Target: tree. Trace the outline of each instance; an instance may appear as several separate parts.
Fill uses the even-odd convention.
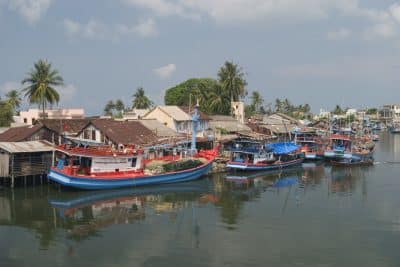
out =
[[[114,100],[109,100],[104,108],[104,114],[107,116],[112,116],[114,115],[115,105],[113,101]]]
[[[20,107],[21,103],[22,99],[21,101],[20,93],[16,90],[10,90],[6,95],[8,103],[11,105],[15,115],[17,109]]]
[[[121,112],[123,112],[125,110],[125,106],[122,100],[118,99],[117,101],[116,99],[115,106],[116,111]]]
[[[255,113],[256,112],[260,112],[260,106],[261,108],[264,101],[262,97],[258,91],[253,91],[251,97],[251,104],[254,108]]]
[[[0,100],[0,127],[9,127],[11,123],[12,121],[13,123],[13,117],[14,113],[13,111],[13,107],[9,101]]]
[[[29,72],[27,77],[22,80],[22,84],[28,84],[28,87],[24,88],[23,91],[28,99],[30,104],[36,103],[41,107],[43,112],[41,115],[45,118],[45,110],[47,103],[51,104],[58,103],[60,99],[59,95],[54,86],[61,86],[64,84],[63,79],[59,74],[57,70],[52,68],[51,64],[44,60],[39,60],[34,64],[34,68]]]
[[[226,61],[223,65],[218,72],[218,80],[222,86],[223,90],[228,91],[227,92],[231,99],[231,101],[238,101],[246,95],[246,88],[247,83],[244,77],[245,75],[242,70],[242,68],[230,61]]]
[[[210,78],[192,78],[181,83],[171,88],[167,89],[164,99],[166,105],[188,106],[194,104],[198,99],[201,111],[211,114],[224,114],[228,115],[230,112],[230,99],[228,94],[222,87],[217,80]]]
[[[369,115],[373,115],[377,114],[378,110],[377,108],[369,108],[368,110],[367,108],[366,114]]]
[[[336,115],[341,115],[345,113],[345,111],[338,105],[336,105],[334,110],[331,112]]]
[[[153,106],[153,102],[146,96],[143,87],[138,87],[134,95],[133,96],[133,102],[132,107],[138,109],[147,109]]]

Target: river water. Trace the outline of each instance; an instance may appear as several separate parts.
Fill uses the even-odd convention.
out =
[[[98,266],[305,266],[327,267],[332,266],[381,266],[400,266],[400,135],[381,133],[381,142],[377,144],[374,166],[345,168],[332,167],[327,164],[306,164],[301,168],[271,173],[252,174],[246,177],[243,173],[222,174],[210,176],[198,181],[173,185],[95,192],[83,192],[61,189],[54,185],[10,189],[6,188],[0,189],[0,266]]]

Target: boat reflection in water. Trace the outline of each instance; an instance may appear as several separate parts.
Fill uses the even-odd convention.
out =
[[[98,230],[116,224],[130,224],[140,221],[145,220],[147,213],[151,212],[155,214],[169,213],[171,218],[176,217],[176,212],[181,209],[187,207],[192,202],[201,198],[203,192],[207,192],[209,184],[207,180],[201,180],[199,181],[176,184],[144,187],[104,191],[69,192],[70,194],[61,194],[60,197],[52,197],[49,201],[51,206],[56,209],[58,217],[62,222],[60,223],[68,230],[69,236],[73,239],[79,239],[96,234]]]

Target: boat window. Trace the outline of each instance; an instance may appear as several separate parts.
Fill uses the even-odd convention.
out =
[[[137,158],[133,158],[129,160],[131,160],[131,167],[136,167]]]

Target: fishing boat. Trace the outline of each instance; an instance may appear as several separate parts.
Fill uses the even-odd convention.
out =
[[[367,138],[366,136],[362,137],[356,137],[352,135],[344,134],[332,134],[330,137],[330,143],[327,147],[324,153],[324,157],[330,161],[340,164],[353,164],[357,162],[361,164],[361,163],[373,161],[374,144],[371,139]]]
[[[73,148],[59,147],[58,151],[62,154],[62,158],[58,159],[57,166],[52,167],[48,174],[48,179],[64,186],[82,189],[111,189],[116,188],[181,182],[195,180],[208,173],[218,152],[218,148],[196,151],[196,133],[199,116],[197,106],[192,117],[192,142],[191,147],[186,156],[171,156],[150,160],[145,158],[143,149],[138,149],[134,146],[115,149],[109,146],[92,148],[81,148],[77,147]]]
[[[227,168],[248,171],[257,171],[279,169],[293,166],[301,164],[304,159],[304,153],[300,151],[300,146],[297,145],[291,142],[282,142],[278,143],[262,144],[258,142],[242,142],[235,145],[231,151],[231,159],[227,164]]]
[[[302,147],[299,149],[304,153],[305,159],[306,160],[322,160],[324,157],[324,149],[325,145],[324,144],[321,136],[317,134],[315,130],[300,130],[294,132],[295,136],[294,142]]]
[[[390,132],[394,134],[396,134],[400,133],[400,122],[396,121],[397,122],[393,122],[392,126],[390,128]]]

